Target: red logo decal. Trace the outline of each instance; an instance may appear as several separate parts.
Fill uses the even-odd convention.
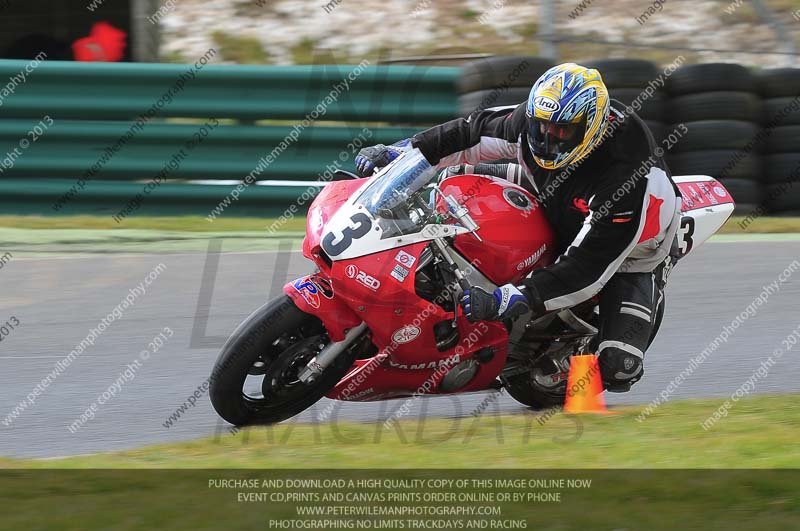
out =
[[[586,215],[590,212],[590,209],[586,199],[580,198],[573,198],[573,208],[578,211]]]

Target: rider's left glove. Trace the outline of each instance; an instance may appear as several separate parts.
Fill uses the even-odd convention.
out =
[[[412,148],[410,139],[405,139],[388,146],[381,144],[364,148],[359,152],[354,161],[359,175],[365,177],[371,176],[377,168],[385,167],[401,155]]]
[[[530,304],[526,295],[518,288],[510,283],[495,289],[491,294],[478,286],[473,286],[464,291],[460,303],[469,321],[473,322],[481,320],[503,320],[518,317],[530,311]]]

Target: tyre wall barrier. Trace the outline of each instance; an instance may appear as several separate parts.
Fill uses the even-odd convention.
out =
[[[775,213],[797,214],[800,210],[800,180],[800,69],[791,68],[752,70],[737,64],[715,63],[680,66],[668,75],[654,63],[637,59],[604,59],[579,63],[599,70],[612,98],[629,106],[638,100],[638,115],[646,121],[655,139],[667,152],[667,162],[673,174],[706,174],[722,180],[737,202],[737,214],[747,215],[759,208]],[[552,65],[541,57],[489,57],[465,65],[456,85],[459,91],[459,114],[465,116],[476,110],[505,105],[515,105],[526,101],[533,82]],[[659,78],[658,88],[652,96],[644,96],[643,89]]]

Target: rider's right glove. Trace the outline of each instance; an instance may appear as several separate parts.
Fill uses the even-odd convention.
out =
[[[518,317],[530,311],[530,304],[526,295],[518,288],[512,284],[506,284],[489,293],[477,285],[464,290],[460,303],[470,323],[481,320],[503,320]]]
[[[405,139],[388,146],[381,144],[364,148],[359,152],[354,161],[359,175],[365,177],[371,176],[377,168],[386,166],[393,161],[403,153],[411,149],[411,139]]]

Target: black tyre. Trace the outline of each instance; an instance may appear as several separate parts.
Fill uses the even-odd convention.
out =
[[[308,408],[324,396],[344,376],[355,360],[357,348],[362,347],[362,342],[357,341],[355,346],[343,354],[316,380],[309,385],[298,381],[298,372],[329,340],[325,329],[317,318],[299,310],[287,295],[282,295],[255,311],[235,330],[223,347],[210,378],[210,397],[213,407],[222,418],[235,425],[276,423],[289,418]]]
[[[757,137],[759,130],[756,124],[749,122],[725,120],[705,120],[707,121],[687,122],[683,124],[686,128],[683,135],[674,146],[673,151],[678,152],[726,149],[736,150],[743,149],[757,149]],[[676,135],[685,130],[678,125],[674,125],[672,129],[677,129]]]
[[[543,73],[554,65],[550,60],[537,57],[515,56],[497,56],[470,62],[464,65],[457,81],[458,92],[462,94],[503,87],[531,88],[534,83]]]
[[[637,88],[641,89],[657,78],[659,74],[659,70],[655,63],[646,60],[638,59],[604,59],[600,60],[593,60],[581,62],[582,65],[591,68],[597,69],[600,73],[605,84],[609,89],[632,88]]]
[[[648,97],[642,93],[642,90],[625,88],[626,89],[609,89],[610,97],[619,101],[627,106],[631,105],[638,98],[640,110],[632,109],[638,116],[644,120],[661,121],[663,120],[666,105],[664,97],[661,93],[657,92]]]
[[[786,153],[764,156],[764,181],[769,184],[777,184],[789,181],[796,181],[800,182],[800,152],[795,153]]]
[[[500,378],[505,388],[511,397],[522,404],[535,409],[547,409],[555,407],[563,407],[566,396],[566,388],[562,387],[560,392],[544,392],[531,385],[530,381],[530,373],[524,373],[511,376],[505,376],[501,374]]]
[[[762,100],[762,124],[773,127],[777,126],[800,125],[800,101],[795,98],[779,98]]]
[[[795,97],[800,95],[800,69],[794,68],[778,68],[776,69],[768,69],[757,71],[756,76],[759,93],[766,98],[772,98]]]
[[[751,71],[745,67],[737,64],[727,63],[709,63],[688,65],[679,68],[666,79],[666,89],[670,94],[678,96],[688,94],[716,91],[732,91],[755,92],[756,88],[755,78]]]
[[[692,152],[678,153],[668,155],[668,163],[673,175],[708,175],[716,178],[757,180],[761,172],[761,158],[755,154],[732,150],[710,150]]]
[[[759,122],[761,117],[761,101],[756,95],[745,92],[709,92],[672,98],[669,103],[669,118],[674,123],[713,120],[732,120],[754,122]]]
[[[771,130],[770,134],[765,143],[765,152],[772,154],[781,153],[800,153],[800,125],[790,126],[777,127]]]
[[[467,116],[477,110],[484,110],[488,108],[519,104],[526,101],[529,95],[530,88],[509,88],[505,89],[499,88],[497,89],[485,90],[463,95],[459,97],[459,112],[461,116]]]

